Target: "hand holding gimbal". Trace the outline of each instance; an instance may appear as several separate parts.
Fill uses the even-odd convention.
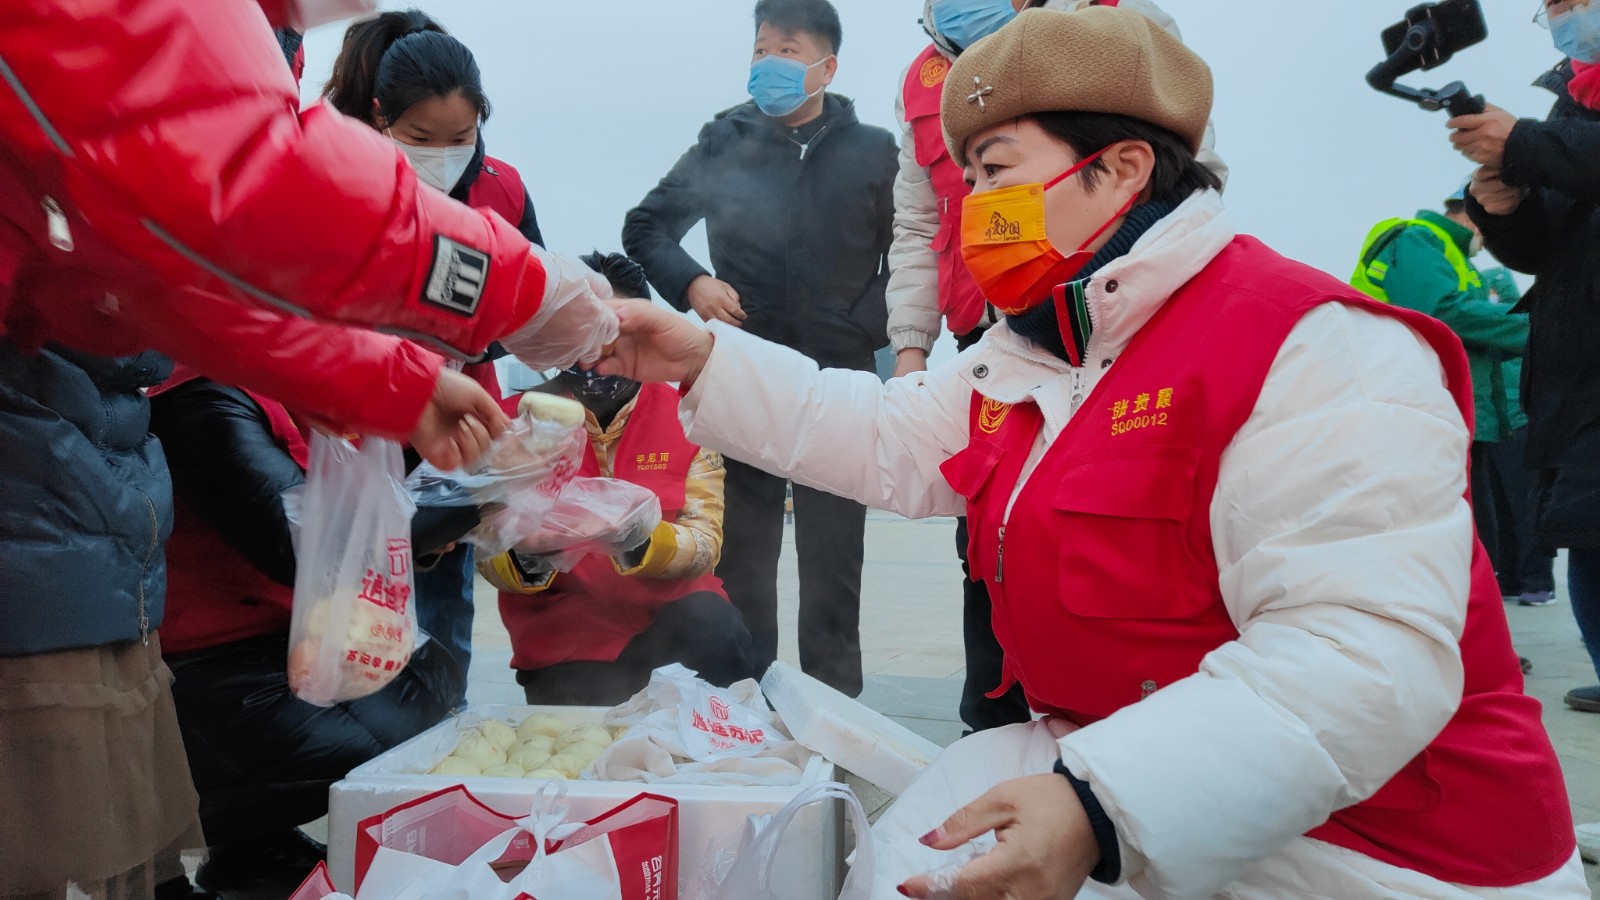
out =
[[[1482,113],[1486,107],[1482,95],[1473,95],[1461,81],[1454,81],[1440,89],[1414,88],[1396,83],[1397,78],[1418,70],[1431,70],[1449,61],[1454,53],[1478,43],[1487,38],[1487,26],[1478,0],[1444,0],[1420,5],[1408,11],[1403,21],[1385,30],[1382,38],[1388,58],[1368,73],[1366,82],[1378,91],[1407,100],[1428,111],[1447,109],[1452,117]]]

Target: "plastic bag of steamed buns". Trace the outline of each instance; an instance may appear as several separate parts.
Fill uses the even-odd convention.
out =
[[[403,486],[403,458],[399,444],[369,437],[358,447],[348,441],[318,433],[311,438],[307,480],[302,494],[286,507],[293,527],[297,560],[287,670],[289,686],[300,699],[322,707],[371,695],[393,681],[405,668],[417,643],[410,524],[415,508]]]
[[[490,720],[463,733],[452,753],[434,767],[429,774],[463,777],[470,776],[553,779],[577,779],[626,730],[619,728],[614,732],[598,724],[571,724],[557,714],[535,713],[514,728],[499,720]]]

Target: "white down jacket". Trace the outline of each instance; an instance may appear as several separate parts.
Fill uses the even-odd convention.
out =
[[[1118,828],[1125,876],[1145,897],[1587,897],[1579,862],[1529,891],[1491,892],[1451,888],[1351,852],[1299,837],[1332,814],[1371,796],[1436,736],[1457,708],[1464,683],[1458,643],[1464,625],[1474,531],[1464,493],[1469,433],[1448,390],[1437,355],[1403,323],[1334,303],[1314,309],[1292,330],[1271,368],[1254,411],[1224,451],[1210,515],[1221,593],[1241,637],[1208,654],[1198,673],[1058,742],[1061,759],[1088,782]],[[1087,293],[1094,329],[1082,368],[1072,368],[997,325],[969,350],[934,370],[881,384],[869,373],[819,370],[803,356],[715,324],[715,349],[682,405],[690,440],[816,487],[912,517],[961,514],[964,500],[947,485],[938,467],[966,445],[973,392],[1006,403],[1038,403],[1046,422],[1018,492],[1043,452],[1154,312],[1236,236],[1218,193],[1194,195],[1092,278]],[[1279,879],[1252,893],[1264,867]],[[1249,807],[1230,807],[1222,798],[1250,797]]]

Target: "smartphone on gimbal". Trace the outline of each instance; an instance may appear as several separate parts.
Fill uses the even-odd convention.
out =
[[[1453,116],[1483,112],[1483,97],[1472,95],[1461,81],[1454,82],[1441,89],[1418,89],[1396,84],[1398,78],[1411,72],[1431,70],[1448,62],[1454,54],[1487,39],[1487,26],[1479,0],[1440,0],[1419,5],[1408,10],[1403,20],[1384,30],[1381,36],[1387,59],[1368,73],[1367,81],[1374,89],[1415,103],[1426,110],[1448,109]]]

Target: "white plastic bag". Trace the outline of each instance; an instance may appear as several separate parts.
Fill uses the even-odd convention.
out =
[[[359,449],[347,441],[317,433],[311,439],[307,480],[291,518],[297,561],[287,674],[292,691],[302,700],[322,707],[374,694],[393,680],[407,665],[416,644],[417,624],[413,602],[413,567],[410,525],[415,508],[402,483],[403,461],[399,445],[391,441],[366,437]]]
[[[530,815],[518,819],[489,809],[458,785],[361,822],[356,877],[358,900],[513,900],[523,897],[569,900],[677,900],[678,800],[644,793],[586,821],[572,821],[565,786],[545,781],[534,791]],[[495,867],[526,865],[509,882],[502,880]]]
[[[647,688],[607,713],[603,721],[607,727],[626,726],[631,736],[650,733],[676,757],[704,762],[733,757],[755,756],[779,743],[790,743],[789,737],[777,729],[755,682],[747,680],[724,689],[713,686],[682,665],[675,663],[654,670]]]
[[[487,453],[470,469],[443,472],[424,461],[406,480],[406,486],[418,506],[482,506],[506,502],[510,496],[544,497],[550,504],[581,466],[587,438],[583,425],[572,426],[535,418],[524,412],[513,419],[510,429],[493,443]]]
[[[785,833],[798,814],[807,807],[838,800],[847,804],[857,844],[852,865],[837,900],[872,900],[874,857],[866,813],[859,800],[847,786],[837,783],[822,783],[802,792],[775,814],[768,816],[751,816],[746,823],[739,850],[731,861],[725,858],[710,863],[715,871],[703,873],[696,896],[706,895],[713,900],[781,900],[785,895],[775,891],[774,878]]]
[[[521,531],[514,547],[520,552],[547,558],[556,571],[568,571],[586,555],[618,556],[644,545],[663,518],[659,497],[647,487],[611,478],[583,477],[567,483],[535,528]],[[518,533],[506,527],[503,514],[497,514],[491,519],[502,532]],[[524,513],[521,528],[527,528]]]
[[[947,897],[961,868],[996,847],[992,831],[950,852],[923,846],[919,838],[999,784],[1018,778],[1050,772],[1061,755],[1056,739],[1074,729],[1062,720],[1040,720],[977,732],[952,744],[910,785],[872,827],[874,897],[896,897],[896,886],[915,875],[929,874],[936,885],[935,897]],[[1138,900],[1132,888],[1106,886],[1091,882],[1081,889],[1077,900]],[[858,867],[863,854],[859,849],[856,856]]]

